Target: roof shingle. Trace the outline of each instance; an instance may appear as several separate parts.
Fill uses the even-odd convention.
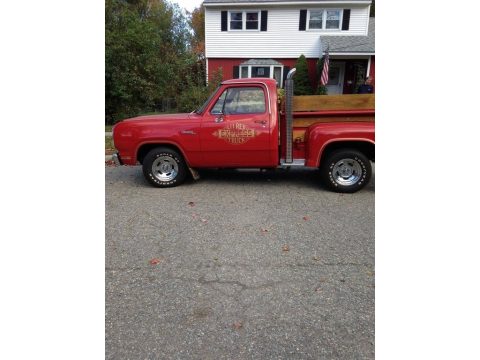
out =
[[[375,53],[375,18],[371,17],[369,21],[369,30],[367,36],[323,36],[321,39],[324,52],[329,46],[329,53]]]

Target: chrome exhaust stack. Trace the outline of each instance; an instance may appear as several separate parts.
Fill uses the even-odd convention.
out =
[[[296,68],[292,68],[288,73],[285,83],[285,107],[286,129],[286,146],[285,163],[293,163],[293,147],[292,149],[293,141],[293,106],[294,84],[293,77],[296,72]]]

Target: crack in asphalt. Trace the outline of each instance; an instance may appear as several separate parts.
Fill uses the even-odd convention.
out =
[[[198,271],[205,269],[229,267],[236,269],[245,269],[252,268],[259,269],[257,268],[270,269],[283,268],[287,267],[292,268],[309,268],[327,266],[361,266],[369,268],[374,266],[374,264],[368,263],[355,263],[349,262],[327,263],[318,262],[316,263],[307,263],[285,264],[264,265],[252,264],[222,264],[210,263],[211,266],[201,266],[196,268],[195,270]],[[152,267],[106,267],[105,270],[108,271],[127,271],[152,270]]]

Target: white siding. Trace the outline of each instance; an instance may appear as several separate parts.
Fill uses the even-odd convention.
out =
[[[212,58],[296,58],[302,54],[308,57],[319,57],[319,36],[342,35],[367,35],[367,31],[369,11],[369,6],[348,6],[351,10],[349,31],[299,31],[300,7],[288,7],[274,8],[262,7],[257,10],[268,10],[268,27],[266,32],[258,31],[221,31],[221,10],[248,10],[245,8],[215,8],[207,7],[205,11],[206,56]]]

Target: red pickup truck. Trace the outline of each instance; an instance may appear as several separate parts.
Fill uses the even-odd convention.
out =
[[[113,138],[117,152],[113,156],[116,165],[131,165],[142,164],[144,176],[153,185],[159,187],[171,187],[181,184],[190,172],[195,179],[198,175],[196,169],[207,168],[271,168],[305,167],[318,168],[325,185],[333,191],[342,192],[354,192],[364,187],[371,179],[372,169],[370,161],[374,161],[374,95],[310,96],[293,96],[293,76],[296,69],[292,69],[287,76],[284,101],[278,99],[276,80],[265,78],[237,79],[224,81],[203,105],[192,113],[142,116],[121,121],[113,127]]]

